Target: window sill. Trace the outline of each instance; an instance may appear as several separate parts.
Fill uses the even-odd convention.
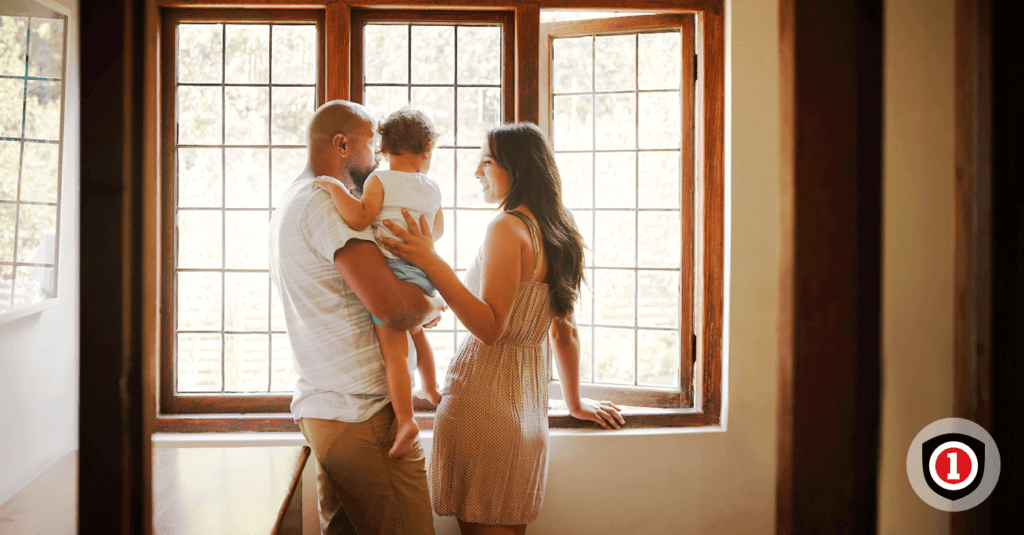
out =
[[[54,297],[37,303],[20,308],[0,313],[0,325],[2,325],[43,311],[50,308],[58,306],[58,298]]]

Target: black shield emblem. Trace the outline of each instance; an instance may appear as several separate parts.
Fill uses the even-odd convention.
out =
[[[922,465],[925,480],[931,489],[940,496],[953,501],[963,498],[972,493],[982,482],[985,464],[985,443],[970,436],[958,433],[947,433],[930,439],[922,444]],[[972,449],[977,458],[977,474],[970,484],[960,490],[950,490],[942,487],[932,477],[929,464],[932,456],[936,449],[947,442],[960,442]]]

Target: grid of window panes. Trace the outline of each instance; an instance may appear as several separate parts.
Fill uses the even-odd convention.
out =
[[[498,25],[367,24],[364,28],[364,103],[380,121],[392,112],[409,105],[421,110],[430,117],[440,133],[429,173],[440,185],[445,222],[445,234],[435,245],[441,256],[461,275],[469,266],[483,241],[488,222],[495,216],[494,206],[484,203],[479,183],[474,176],[486,131],[502,123],[502,27]],[[434,350],[438,381],[443,382],[447,367],[456,348],[467,332],[451,311],[447,311],[438,327],[428,331],[427,336]]]
[[[0,313],[56,296],[56,251],[58,230],[63,81],[64,18],[0,16]]]
[[[551,136],[563,184],[564,202],[571,210],[588,246],[585,256],[587,281],[575,312],[581,340],[581,380],[605,384],[678,387],[680,358],[681,202],[681,32],[662,31],[558,38],[552,40],[550,79],[551,96]]]
[[[318,37],[315,24],[201,24],[180,24],[177,29],[176,132],[176,392],[292,392],[296,377],[278,293],[272,286],[268,268],[268,222],[283,192],[306,163],[305,135],[307,123],[316,107]]]

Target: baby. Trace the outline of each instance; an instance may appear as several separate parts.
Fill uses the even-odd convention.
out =
[[[359,231],[371,225],[375,236],[396,237],[380,223],[389,219],[405,227],[401,209],[406,208],[417,222],[422,214],[428,215],[433,240],[439,240],[444,230],[440,188],[436,182],[425,174],[429,171],[432,152],[438,133],[433,124],[421,111],[406,108],[391,114],[378,128],[381,138],[381,151],[389,163],[390,170],[379,170],[370,175],[365,182],[361,198],[356,197],[338,183],[318,178],[313,185],[328,192],[341,218],[353,229]],[[411,453],[413,441],[419,430],[413,416],[411,379],[407,363],[409,349],[406,333],[389,327],[373,316],[376,332],[385,364],[388,389],[398,425],[397,437],[388,455],[393,458],[401,458]],[[410,331],[417,355],[417,365],[421,375],[424,390],[431,402],[437,405],[441,397],[437,390],[433,354],[422,328]],[[399,279],[413,283],[430,296],[434,296],[437,290],[423,271],[381,248],[390,266]]]

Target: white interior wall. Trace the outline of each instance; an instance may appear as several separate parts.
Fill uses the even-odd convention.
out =
[[[68,67],[65,89],[64,156],[62,175],[60,243],[58,285],[59,301],[57,306],[29,316],[0,325],[0,503],[4,503],[67,453],[78,449],[79,309],[79,121],[78,28],[77,0],[52,0],[69,10],[67,61]]]

